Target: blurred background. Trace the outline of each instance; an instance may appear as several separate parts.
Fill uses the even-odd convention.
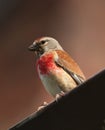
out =
[[[35,39],[42,36],[50,36],[56,38],[65,49],[77,62],[80,66],[84,73],[87,79],[94,75],[101,70],[104,69],[105,63],[105,0],[43,0],[10,0],[12,1],[4,0],[0,0],[0,62],[0,129],[5,130],[12,126],[24,118],[28,116],[34,112],[44,101],[51,102],[53,99],[45,90],[38,77],[35,67],[35,55],[27,50],[27,47],[32,44]]]

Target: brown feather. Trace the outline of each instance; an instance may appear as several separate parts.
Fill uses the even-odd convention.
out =
[[[78,75],[84,79],[85,81],[85,77],[83,73],[76,62],[72,59],[70,55],[64,51],[60,50],[56,50],[57,55],[58,53],[59,60],[58,58],[59,61],[57,62],[61,62],[59,63],[67,69],[67,70],[72,72]]]

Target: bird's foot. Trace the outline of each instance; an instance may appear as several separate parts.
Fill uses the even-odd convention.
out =
[[[58,94],[56,94],[55,100],[58,101],[61,97],[65,95],[66,94],[62,91]]]
[[[44,102],[43,105],[39,106],[37,110],[37,112],[41,110],[47,106],[49,104],[46,102]]]

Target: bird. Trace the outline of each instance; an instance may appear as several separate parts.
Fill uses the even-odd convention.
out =
[[[71,91],[72,90],[81,84],[85,81],[85,77],[83,73],[78,65],[72,58],[62,47],[57,40],[51,37],[44,36],[46,37],[37,38],[28,48],[29,50],[35,52],[36,58],[37,56],[36,66],[38,74],[41,80],[43,85],[50,95],[51,95],[55,98],[58,96],[56,95],[61,95]]]

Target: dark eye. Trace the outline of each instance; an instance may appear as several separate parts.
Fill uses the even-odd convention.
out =
[[[40,42],[43,44],[45,44],[47,42],[43,40],[43,41]]]

